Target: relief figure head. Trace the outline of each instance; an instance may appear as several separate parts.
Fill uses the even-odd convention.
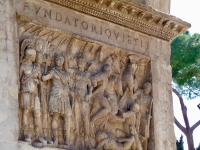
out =
[[[136,72],[138,67],[136,63],[137,62],[131,62],[130,64],[129,62],[128,68],[132,75],[133,73],[133,76]]]
[[[79,70],[84,71],[86,66],[86,62],[87,63],[83,56],[78,57],[78,60],[77,61]]]
[[[31,63],[35,61],[36,55],[36,51],[32,48],[26,48],[25,53],[24,59],[25,61],[29,61]]]
[[[64,57],[61,55],[57,55],[55,60],[56,66],[61,67],[63,66],[64,62]]]
[[[105,64],[102,68],[103,72],[105,72],[108,78],[109,77],[110,77],[112,73],[112,69],[110,65],[109,64]]]
[[[143,85],[144,94],[147,95],[149,95],[152,89],[152,86],[150,82],[145,82]]]
[[[37,39],[36,42],[36,49],[39,51],[43,51],[45,48],[45,44],[46,44],[44,40],[42,39]]]
[[[136,103],[131,107],[131,111],[135,112],[135,113],[139,112],[140,106]]]

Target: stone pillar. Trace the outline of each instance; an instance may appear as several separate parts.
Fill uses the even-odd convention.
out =
[[[16,19],[15,0],[1,0],[0,3],[0,17],[1,15],[0,24],[0,79],[0,149],[4,150],[8,149],[4,146],[11,144],[9,143],[17,142],[18,138],[18,70],[19,66],[18,57],[18,45],[17,28]]]
[[[152,87],[153,94],[152,92],[153,100],[153,111],[152,109],[153,121],[152,119],[154,133],[153,137],[154,141],[155,144],[153,149],[158,150],[162,149],[163,150],[174,150],[176,149],[175,144],[176,141],[174,133],[174,118],[173,109],[172,92],[171,81],[172,83],[170,60],[170,42],[165,41],[153,38],[151,38],[152,44],[149,50],[149,54],[151,58],[151,66],[153,89]]]

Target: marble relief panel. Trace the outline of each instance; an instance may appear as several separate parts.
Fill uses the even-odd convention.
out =
[[[89,39],[68,33],[61,32],[57,30],[45,27],[32,23],[24,21],[19,21],[19,31],[20,37],[19,41],[20,53],[20,67],[19,75],[20,79],[19,102],[19,119],[20,131],[19,140],[27,142],[35,147],[53,147],[69,149],[93,149],[102,150],[106,149],[121,150],[147,150],[147,145],[149,136],[152,102],[151,90],[150,63],[150,59],[143,55],[111,46]]]

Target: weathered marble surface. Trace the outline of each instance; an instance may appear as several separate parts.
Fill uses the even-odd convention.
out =
[[[4,1],[6,0],[1,0],[0,3],[0,13],[1,17],[0,24],[0,75],[0,128],[0,140],[1,142],[5,141],[10,142],[17,142],[18,138],[17,136],[18,134],[18,112],[17,114],[18,108],[18,63],[18,46],[17,27],[15,15],[16,15],[14,5],[15,5],[15,1],[10,0]]]
[[[148,146],[148,150],[158,150],[162,149],[167,150],[175,150],[175,140],[173,122],[174,124],[173,115],[172,99],[171,90],[171,82],[170,51],[170,43],[167,41],[126,28],[119,25],[78,12],[46,1],[38,0],[0,0],[0,14],[1,18],[0,23],[0,91],[0,149],[5,150],[15,150],[38,149],[18,139],[21,134],[21,120],[22,112],[19,103],[20,99],[18,95],[20,88],[19,70],[20,66],[20,50],[19,50],[21,42],[28,37],[35,36],[36,30],[26,25],[27,21],[34,26],[41,28],[44,27],[53,33],[57,33],[61,32],[64,36],[68,35],[76,38],[95,43],[104,45],[110,51],[126,51],[124,52],[135,54],[140,57],[147,58],[150,60],[144,80],[152,82],[152,90],[151,95],[153,98],[153,103],[152,116],[150,128],[150,136]],[[169,13],[169,7],[170,1],[158,0],[147,1],[139,0],[136,2],[141,2],[154,8],[164,12]],[[49,149],[55,150],[55,148],[44,147],[44,150]],[[182,26],[181,21],[176,22]],[[62,38],[54,42],[56,43],[62,39]],[[27,29],[33,29],[31,30],[24,31]]]

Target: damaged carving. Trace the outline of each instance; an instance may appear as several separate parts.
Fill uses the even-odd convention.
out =
[[[20,41],[20,94],[19,92],[20,128],[21,132],[19,139],[39,148],[44,147],[50,147],[70,149],[94,149],[101,150],[105,149],[126,150],[147,150],[147,146],[149,135],[152,103],[150,78],[148,76],[150,58],[139,54],[116,48],[100,43],[52,30],[44,28],[40,28],[40,32],[29,32],[33,26],[28,24],[20,29],[23,30]],[[104,1],[98,1],[100,4]]]

